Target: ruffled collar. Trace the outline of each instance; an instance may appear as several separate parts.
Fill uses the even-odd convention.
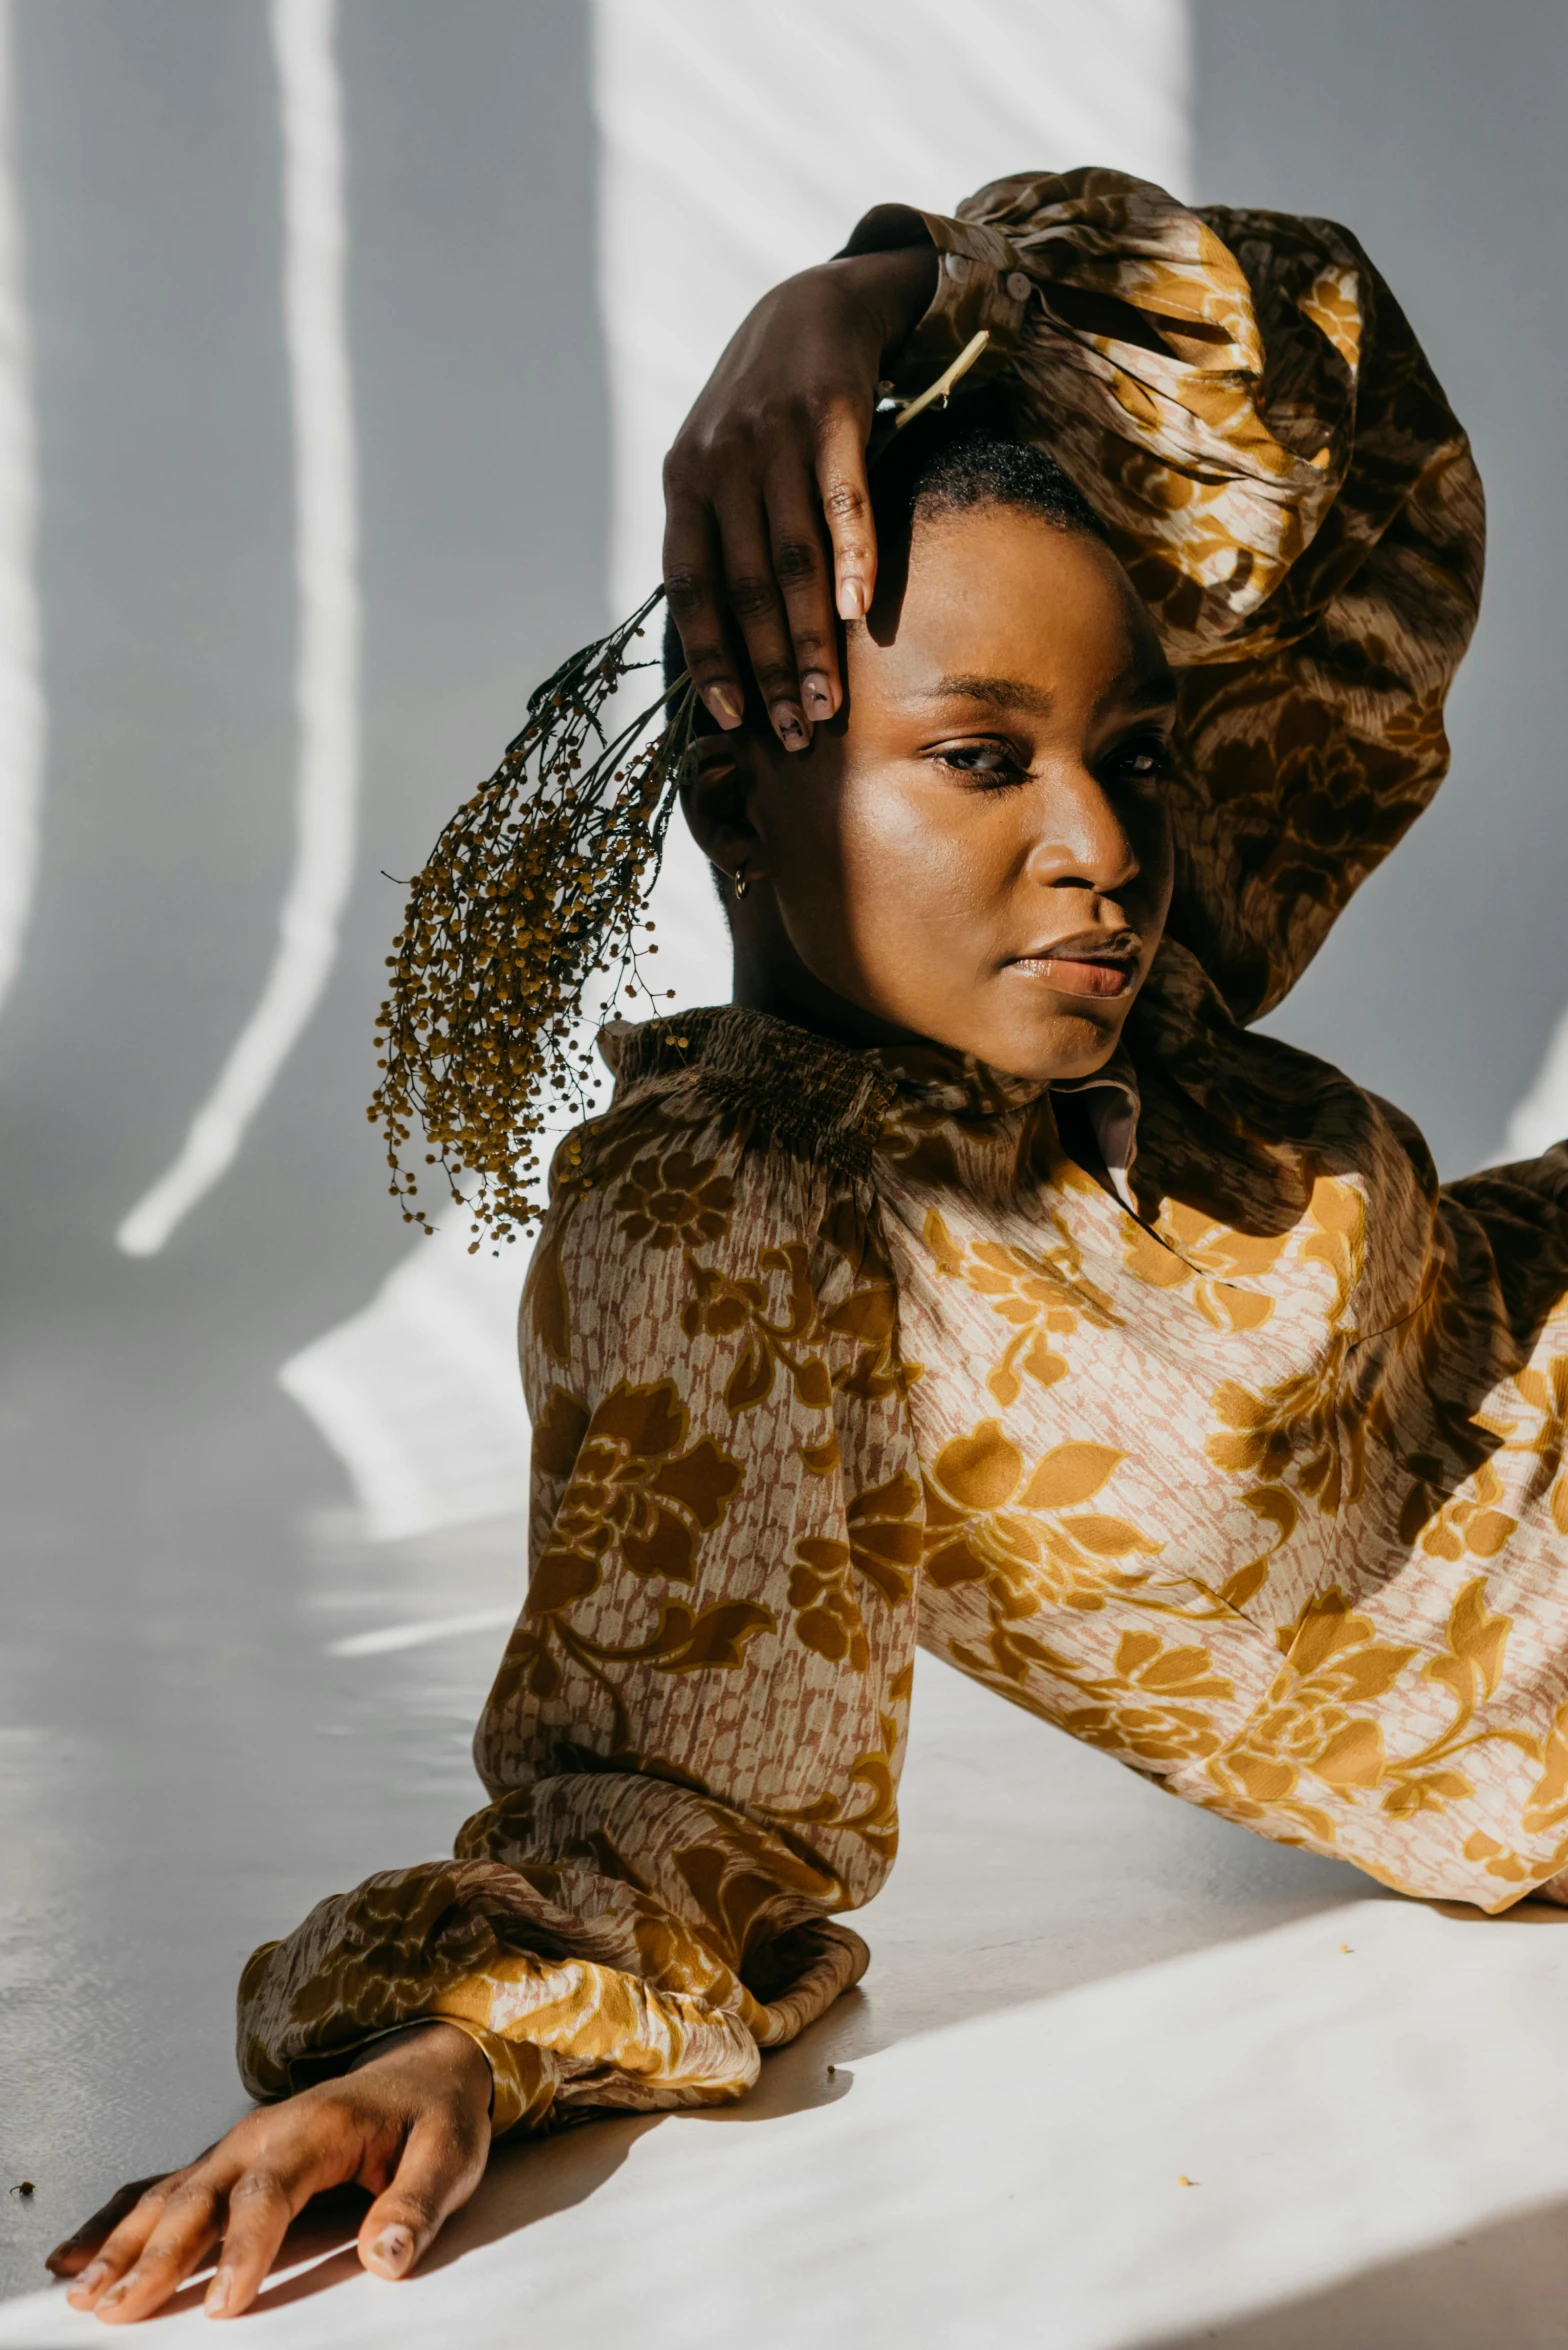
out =
[[[848,1171],[865,1172],[883,1124],[900,1096],[964,1121],[1006,1116],[1054,1091],[1082,1094],[1114,1186],[1123,1194],[1135,1147],[1139,1102],[1136,1073],[1120,1048],[1100,1072],[1055,1086],[999,1071],[969,1055],[927,1042],[863,1049],[836,1042],[765,1013],[737,1006],[718,1006],[665,1015],[644,1023],[612,1022],[599,1034],[599,1049],[622,1094],[685,1073],[711,1094],[750,1111],[780,1144],[804,1156],[836,1162]]]

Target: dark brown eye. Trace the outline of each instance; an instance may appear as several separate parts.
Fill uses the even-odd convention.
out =
[[[1011,746],[992,738],[972,743],[945,745],[936,754],[938,763],[967,778],[991,787],[1008,786],[1022,780],[1025,771]]]
[[[1109,774],[1116,779],[1137,784],[1152,784],[1165,780],[1173,772],[1170,747],[1161,736],[1137,737],[1118,747],[1108,762]]]

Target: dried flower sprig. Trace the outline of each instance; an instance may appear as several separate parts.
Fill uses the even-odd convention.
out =
[[[403,926],[393,942],[389,995],[378,1016],[381,1078],[367,1113],[385,1132],[391,1191],[407,1222],[434,1231],[404,1152],[422,1128],[425,1165],[474,1216],[469,1251],[510,1240],[542,1215],[540,1150],[553,1104],[587,1112],[595,1085],[593,1045],[583,1035],[591,984],[604,979],[603,1001],[635,986],[650,999],[636,934],[653,930],[641,913],[657,874],[676,796],[694,758],[695,688],[685,675],[610,733],[611,705],[631,674],[656,665],[637,651],[664,593],[661,586],[611,634],[573,654],[529,699],[527,720],[496,771],[450,819],[426,865],[413,878]],[[933,385],[909,402],[883,401],[867,457],[871,463],[901,427],[948,394],[987,344],[981,331]],[[569,1136],[567,1175],[582,1145]]]
[[[581,1027],[592,980],[606,978],[605,999],[641,981],[643,906],[657,870],[678,787],[693,751],[694,688],[684,677],[610,734],[603,723],[608,706],[631,673],[655,665],[638,650],[662,587],[609,636],[577,652],[530,696],[528,720],[496,771],[450,819],[425,867],[413,877],[404,923],[387,961],[394,977],[376,1025],[382,1033],[381,1078],[367,1114],[386,1131],[391,1184],[406,1221],[433,1229],[404,1153],[419,1123],[426,1159],[454,1201],[472,1187],[473,1252],[486,1234],[498,1243],[538,1218],[539,1142],[553,1102],[586,1110],[594,1056]]]

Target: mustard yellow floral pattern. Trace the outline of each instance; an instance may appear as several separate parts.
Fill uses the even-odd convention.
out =
[[[1125,1198],[1072,1162],[1046,1091],[926,1047],[860,1054],[738,1009],[607,1033],[616,1099],[573,1140],[531,1269],[520,1327],[535,1446],[531,1584],[475,1739],[490,1803],[461,1830],[454,1859],[373,1878],[254,1956],[241,1989],[241,2062],[257,2094],[278,2096],[398,2022],[441,2014],[478,2038],[495,2069],[497,2125],[543,2127],[583,2111],[727,2099],[860,1972],[864,1948],[836,1916],[869,1900],[892,1865],[916,1640],[1012,1699],[1232,1821],[1356,1864],[1402,1890],[1503,1909],[1568,1863],[1568,1149],[1443,1188],[1410,1124],[1329,1068],[1241,1024],[1282,994],[1443,773],[1442,700],[1476,612],[1480,498],[1466,445],[1398,309],[1352,238],[1325,223],[1186,209],[1112,172],[1002,181],[946,221],[884,209],[859,242],[934,237],[942,288],[904,363],[920,377],[984,323],[1026,429],[1052,444],[1105,515],[1181,671],[1180,883],[1170,932],[1111,1069],[1137,1129]]]

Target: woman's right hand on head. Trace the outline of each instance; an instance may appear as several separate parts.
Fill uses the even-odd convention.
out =
[[[454,2026],[433,2022],[374,2044],[352,2070],[281,2102],[255,2110],[187,2169],[126,2187],[49,2257],[49,2268],[72,2281],[66,2299],[114,2324],[154,2314],[218,2245],[222,2248],[205,2303],[209,2315],[236,2316],[253,2302],[293,2218],[313,2195],[335,2186],[358,2183],[376,2197],[358,2233],[359,2259],[372,2272],[392,2279],[408,2274],[450,2214],[471,2196],[483,2173],[490,2143],[491,2070],[478,2046]]]
[[[738,632],[778,735],[787,750],[806,747],[812,722],[832,718],[842,701],[836,620],[863,618],[875,591],[876,547],[866,483],[865,453],[884,361],[918,325],[936,284],[936,252],[923,244],[832,261],[787,280],[757,304],[732,340],[684,424],[665,462],[664,581],[691,672],[713,717],[726,729],[740,724],[745,690],[732,645]]]

